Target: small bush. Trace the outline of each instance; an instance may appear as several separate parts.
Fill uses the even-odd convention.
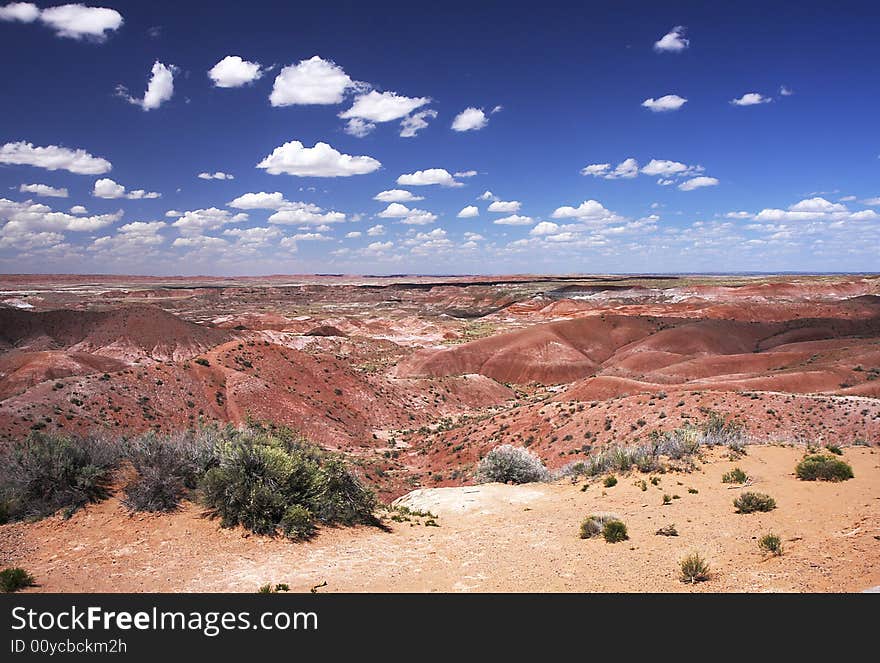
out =
[[[780,537],[772,533],[768,533],[761,538],[758,544],[760,549],[775,556],[781,556],[783,552],[782,543]]]
[[[744,492],[733,501],[734,505],[738,513],[745,514],[755,512],[767,512],[772,510],[776,507],[776,503],[774,499],[768,495],[762,493],[750,492]]]
[[[207,367],[210,366],[210,362],[207,359],[200,357],[194,360],[196,364]]]
[[[832,454],[840,456],[843,455],[842,449],[838,444],[828,443],[825,448],[828,452]]]
[[[749,477],[741,468],[735,466],[735,468],[725,473],[722,477],[722,483],[741,484],[745,484]]]
[[[692,553],[681,560],[680,565],[680,581],[692,584],[708,580],[710,576],[710,568],[707,562],[697,553]]]
[[[271,583],[267,583],[259,587],[258,593],[267,594],[283,592],[289,591],[289,585],[285,583],[278,583],[273,586]]]
[[[618,482],[617,478],[613,475],[609,475],[604,479],[603,483],[604,487],[608,488],[616,486]]]
[[[19,567],[11,567],[0,571],[0,590],[4,593],[12,593],[34,585],[35,581],[32,575],[24,569]]]
[[[671,504],[672,500],[672,496],[668,494],[664,494],[662,497],[662,505],[667,505]]]
[[[819,480],[836,482],[853,478],[853,471],[851,466],[844,461],[830,456],[816,454],[805,457],[796,467],[796,474],[799,479],[810,481]]]
[[[659,529],[655,533],[655,535],[664,536],[678,536],[677,530],[674,524],[670,524]]]
[[[288,538],[295,540],[304,540],[313,536],[316,530],[313,517],[310,511],[306,508],[300,505],[293,505],[285,510],[280,522],[280,526],[283,534]]]
[[[591,538],[603,533],[605,525],[609,522],[614,521],[619,521],[619,517],[615,514],[611,513],[599,513],[588,516],[581,524],[580,531],[580,538],[585,539]]]
[[[111,474],[118,461],[118,448],[103,439],[95,437],[72,437],[60,434],[32,432],[28,437],[15,443],[5,450],[0,458],[0,501],[6,505],[7,519],[16,520],[35,517],[42,518],[64,508],[64,517],[69,517],[87,503],[100,501],[108,497]]]
[[[602,532],[605,541],[609,543],[615,543],[624,541],[628,539],[627,529],[625,523],[620,520],[612,519],[605,522]]]
[[[506,444],[494,448],[479,462],[477,473],[479,479],[484,482],[514,483],[519,484],[549,480],[550,475],[540,458],[524,448]]]

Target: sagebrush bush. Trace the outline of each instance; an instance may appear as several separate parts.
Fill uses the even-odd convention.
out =
[[[102,438],[93,436],[79,437],[35,431],[26,438],[15,443],[4,450],[0,459],[0,501],[6,505],[7,519],[43,518],[63,508],[64,517],[69,517],[85,504],[106,499],[110,493],[109,484],[112,472],[119,460],[119,447]]]
[[[618,515],[611,513],[597,513],[589,516],[581,522],[580,533],[580,538],[585,539],[591,538],[603,533],[606,523],[620,520]]]
[[[617,478],[613,475],[609,475],[604,479],[603,483],[604,487],[608,488],[616,486],[618,482]]]
[[[710,568],[708,563],[696,552],[688,555],[680,561],[680,578],[682,582],[694,583],[708,580],[710,576]]]
[[[796,474],[799,479],[811,481],[818,480],[836,482],[854,478],[852,467],[844,461],[834,457],[820,454],[808,455],[796,465]]]
[[[605,522],[602,532],[604,538],[606,542],[613,543],[621,542],[629,539],[626,526],[624,522],[617,519],[612,519]]]
[[[736,467],[722,475],[722,483],[745,484],[749,477],[741,468]]]
[[[518,484],[544,481],[550,479],[550,474],[539,457],[525,448],[506,444],[494,448],[480,461],[477,471],[478,478],[484,482],[514,483]]]
[[[305,540],[315,535],[316,529],[313,516],[309,509],[300,505],[294,505],[285,509],[280,522],[280,528],[285,537],[295,540]]]
[[[208,470],[201,483],[202,500],[225,527],[240,525],[257,534],[275,535],[279,529],[300,539],[309,530],[304,511],[321,523],[349,525],[374,522],[375,496],[346,467],[340,459],[282,429],[251,428],[232,432],[216,447],[217,465]],[[292,506],[303,508],[291,511]]]
[[[772,533],[768,533],[761,538],[758,544],[760,549],[765,552],[778,556],[782,555],[783,551],[782,542],[780,537]]]
[[[678,536],[677,530],[674,524],[672,524],[662,527],[655,532],[655,535],[666,536]]]
[[[32,575],[24,569],[19,567],[11,567],[0,571],[0,590],[4,593],[12,593],[34,585],[35,581]]]
[[[768,495],[749,491],[743,493],[735,499],[733,503],[738,513],[745,514],[755,512],[767,512],[776,508],[776,503],[774,499]]]

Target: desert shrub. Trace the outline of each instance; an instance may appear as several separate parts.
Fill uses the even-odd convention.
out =
[[[671,504],[672,500],[672,496],[668,494],[663,494],[662,499],[662,503],[663,505],[667,505]]]
[[[772,533],[768,533],[761,538],[758,544],[760,549],[765,552],[778,556],[782,555],[783,551],[782,543],[780,537]]]
[[[709,580],[710,568],[707,562],[697,553],[693,553],[688,555],[680,561],[680,578],[682,582],[688,582],[692,584],[699,582]]]
[[[64,508],[64,516],[69,517],[85,504],[105,499],[110,495],[109,484],[111,474],[118,461],[118,448],[99,437],[73,437],[54,433],[32,432],[29,436],[5,449],[0,460],[0,502],[6,503],[7,519],[42,518]]]
[[[327,524],[349,525],[374,522],[375,496],[347,468],[340,459],[305,441],[289,431],[261,428],[250,428],[230,433],[216,448],[217,465],[208,470],[201,483],[202,499],[214,515],[220,518],[223,527],[240,525],[257,534],[275,535],[279,528],[287,535],[302,538],[310,532],[306,511],[314,520]]]
[[[24,569],[19,567],[9,567],[0,572],[0,590],[4,593],[12,593],[34,585],[35,581],[32,575]]]
[[[615,514],[611,513],[597,513],[589,516],[581,523],[580,532],[580,538],[585,539],[591,538],[603,533],[605,525],[609,522],[614,521],[620,521],[619,517]]]
[[[518,484],[543,481],[547,480],[550,475],[540,458],[524,448],[506,444],[493,448],[479,463],[477,473],[480,480],[486,482],[514,483]]]
[[[604,479],[603,483],[604,487],[608,488],[616,486],[618,482],[617,478],[613,475],[609,475]]]
[[[750,478],[740,467],[735,467],[735,468],[725,473],[722,477],[722,483],[743,484]]]
[[[258,592],[262,594],[267,594],[283,592],[289,592],[289,585],[285,583],[278,583],[274,585],[267,583],[259,587]]]
[[[851,466],[844,461],[830,456],[816,454],[805,457],[796,467],[796,474],[799,479],[810,481],[819,480],[837,482],[853,478],[853,471]]]
[[[666,536],[678,536],[677,530],[674,524],[670,524],[659,529],[655,533],[655,535]]]
[[[191,489],[195,488],[200,478],[214,462],[213,435],[203,431],[167,436],[160,436],[150,432],[125,444],[125,454],[138,474],[124,488],[125,497],[123,502],[131,511],[165,512],[174,510]]]
[[[755,512],[767,512],[773,510],[776,506],[775,500],[770,496],[765,494],[748,491],[743,493],[735,499],[733,503],[738,513],[745,514]]]
[[[200,357],[194,360],[196,364],[198,364],[206,367],[211,365],[210,364],[210,363],[207,359]]]
[[[628,539],[627,529],[625,523],[617,519],[612,519],[605,522],[602,531],[603,536],[606,542],[613,543],[624,541]]]
[[[840,456],[843,455],[842,449],[838,444],[828,443],[825,447],[828,452],[832,454]]]

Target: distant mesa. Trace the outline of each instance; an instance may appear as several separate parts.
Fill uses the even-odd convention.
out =
[[[306,332],[304,335],[309,336],[336,337],[346,337],[349,335],[332,325],[320,325]]]

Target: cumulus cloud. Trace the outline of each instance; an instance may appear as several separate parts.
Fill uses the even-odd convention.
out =
[[[69,211],[72,214],[79,215],[83,215],[88,214],[88,209],[81,205],[76,205],[71,207]]]
[[[716,186],[720,183],[717,178],[704,176],[698,176],[684,181],[679,184],[678,188],[683,191],[691,191],[698,188]]]
[[[436,118],[438,114],[436,110],[428,109],[406,117],[401,122],[401,130],[399,135],[406,138],[415,137],[417,133],[428,126],[428,120]]]
[[[508,225],[517,226],[530,225],[534,223],[534,219],[528,216],[514,214],[509,216],[504,217],[494,220],[493,223],[497,225]]]
[[[633,158],[628,158],[621,162],[613,169],[608,163],[596,164],[591,164],[585,167],[580,171],[582,175],[588,176],[599,177],[606,179],[629,179],[637,177],[639,170],[639,165],[637,160]]]
[[[123,23],[123,16],[114,9],[98,7],[89,7],[82,4],[67,4],[40,10],[35,4],[26,2],[16,2],[0,7],[0,20],[31,23],[37,20],[53,30],[56,36],[75,39],[85,39],[97,42],[103,42],[110,32],[117,30]]]
[[[862,200],[862,204],[870,206],[880,206],[880,197],[875,197]]]
[[[372,237],[381,236],[385,234],[385,226],[381,224],[377,224],[369,228],[367,232],[367,235]]]
[[[781,85],[779,89],[779,92],[780,96],[792,96],[794,93],[792,89],[785,85]]]
[[[223,235],[237,238],[236,245],[243,248],[252,249],[258,249],[269,245],[275,239],[281,236],[281,232],[278,228],[272,227],[253,227],[251,228],[231,228],[223,231]]]
[[[406,202],[423,200],[423,197],[414,195],[409,191],[398,189],[392,189],[383,191],[376,195],[373,199],[382,202]]]
[[[377,241],[369,244],[364,250],[365,253],[370,254],[382,254],[386,252],[391,250],[394,246],[393,241],[381,242]]]
[[[404,186],[413,186],[440,185],[446,187],[459,187],[464,185],[456,180],[447,170],[440,168],[433,168],[402,175],[397,178],[397,184]]]
[[[479,216],[479,209],[475,206],[470,205],[463,208],[457,215],[458,218],[471,218]]]
[[[411,225],[424,225],[432,223],[437,219],[436,215],[428,211],[414,208],[410,208],[400,203],[395,202],[388,205],[386,209],[376,215],[382,218],[392,218],[401,219],[401,223]]]
[[[376,124],[359,118],[351,118],[346,124],[344,130],[347,134],[360,138],[367,136],[376,128]]]
[[[96,238],[90,246],[90,250],[107,252],[118,255],[124,255],[141,254],[163,243],[164,239],[159,231],[168,225],[160,220],[152,222],[133,222],[119,227],[115,235],[109,235]]]
[[[250,192],[242,195],[227,203],[227,206],[239,209],[268,209],[277,210],[284,206],[287,202],[282,193],[278,192],[266,193],[268,192]]]
[[[488,207],[488,211],[502,213],[513,213],[518,212],[521,207],[521,201],[505,201],[495,200]]]
[[[488,118],[482,108],[468,107],[454,118],[451,128],[455,131],[459,132],[474,131],[484,128],[488,123]]]
[[[340,119],[359,118],[371,122],[378,123],[387,122],[400,119],[408,115],[413,111],[429,103],[431,98],[421,97],[410,98],[390,91],[380,92],[374,90],[365,94],[357,95],[351,108],[339,114]]]
[[[139,189],[127,192],[126,187],[109,178],[102,178],[95,182],[92,195],[97,198],[112,199],[126,198],[129,199],[153,199],[160,198],[162,194],[155,192],[148,192],[142,189]]]
[[[485,200],[483,201],[494,200],[498,200],[497,196],[494,195],[491,191],[487,190],[477,198],[480,200]]]
[[[65,170],[78,174],[103,174],[112,170],[112,165],[108,160],[94,156],[82,149],[73,150],[55,145],[40,147],[24,141],[3,144],[0,148],[0,163],[14,165],[29,165],[50,170]]]
[[[535,226],[530,230],[530,234],[536,236],[556,234],[559,230],[559,225],[553,222],[542,221]]]
[[[30,23],[36,20],[40,15],[40,10],[35,4],[27,2],[14,2],[0,7],[0,20],[9,22],[18,21],[16,22]]]
[[[68,198],[68,188],[57,188],[43,184],[20,184],[19,191],[23,193],[31,193],[38,196],[45,197],[51,197]]]
[[[772,98],[767,97],[755,92],[750,92],[743,95],[730,101],[731,105],[742,106],[747,106],[763,104],[772,102]]]
[[[227,210],[212,207],[184,212],[177,221],[172,224],[183,236],[194,237],[232,223],[246,222],[249,216],[245,213],[233,214]],[[185,244],[175,242],[174,246],[189,245],[195,243]]]
[[[643,101],[641,105],[653,112],[666,112],[680,109],[688,100],[676,94],[668,94],[656,99],[650,98]]]
[[[173,78],[178,69],[173,65],[166,65],[156,60],[152,66],[151,73],[143,99],[136,98],[130,95],[127,88],[122,85],[117,86],[117,94],[133,105],[137,105],[145,111],[157,109],[165,102],[172,98],[174,89]]]
[[[475,170],[469,170],[465,171],[459,171],[454,173],[454,177],[459,178],[468,178],[473,177],[478,175],[478,172]]]
[[[553,218],[568,218],[577,219],[581,221],[591,221],[610,222],[623,220],[618,216],[606,208],[598,201],[591,199],[581,203],[578,207],[564,206],[557,208],[552,215]]]
[[[230,55],[223,58],[208,71],[208,76],[213,82],[215,87],[226,88],[240,87],[253,82],[261,78],[264,72],[259,63],[247,61],[236,55]]]
[[[0,220],[6,221],[0,229],[0,246],[19,248],[25,249],[36,245],[45,246],[54,245],[63,241],[65,232],[93,232],[117,222],[123,217],[122,209],[112,214],[83,216],[54,211],[46,205],[32,201],[18,202],[0,198]]]
[[[350,156],[339,152],[326,143],[318,142],[313,148],[306,148],[300,141],[290,141],[274,149],[272,153],[263,159],[257,166],[273,175],[286,174],[302,177],[344,177],[371,173],[380,168],[382,163],[370,156]]]
[[[344,213],[333,211],[325,211],[314,203],[296,202],[286,202],[281,208],[269,216],[268,222],[272,224],[312,226],[345,222],[347,217]]]
[[[669,160],[662,160],[652,159],[649,163],[641,169],[641,173],[651,176],[661,176],[668,177],[680,174],[689,171],[689,166],[683,163]]]
[[[654,43],[653,47],[656,52],[680,52],[688,48],[690,41],[685,37],[686,29],[684,26],[675,26],[666,34]]]
[[[275,79],[269,100],[272,106],[279,107],[294,105],[329,105],[341,103],[347,91],[360,88],[363,84],[354,81],[333,61],[323,59],[316,55],[309,59],[283,68]]]
[[[198,178],[206,180],[231,180],[235,179],[233,175],[221,171],[217,171],[212,173],[208,172],[202,172],[197,175]]]
[[[345,238],[348,239],[354,239],[359,238],[361,237],[363,233],[359,231],[352,231],[345,234]]]

